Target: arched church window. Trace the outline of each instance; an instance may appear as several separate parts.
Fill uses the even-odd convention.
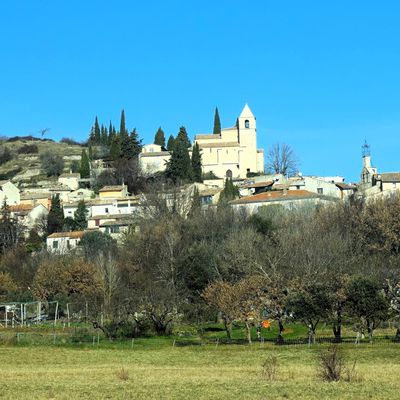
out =
[[[249,120],[245,120],[245,128],[248,128],[246,129],[250,128],[250,125]]]

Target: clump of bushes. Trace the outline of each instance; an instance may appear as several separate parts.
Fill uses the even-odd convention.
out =
[[[35,144],[26,144],[19,148],[17,151],[18,154],[37,154],[39,151],[38,146]]]
[[[54,154],[49,151],[45,153],[40,156],[43,170],[46,172],[47,176],[58,176],[63,172],[64,166],[64,161],[62,157],[60,155]]]
[[[0,165],[2,165],[11,160],[12,158],[12,154],[8,148],[9,147],[4,146],[0,146]]]
[[[65,137],[60,140],[60,143],[64,143],[70,145],[82,146],[82,144],[71,138],[70,138]]]
[[[273,355],[269,355],[263,363],[262,366],[262,373],[264,377],[265,378],[270,381],[272,381],[276,379],[278,374],[279,363],[277,357]]]

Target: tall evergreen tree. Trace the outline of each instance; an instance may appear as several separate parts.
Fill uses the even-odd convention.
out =
[[[173,148],[171,153],[171,157],[166,166],[166,176],[170,179],[175,183],[191,182],[193,178],[192,167],[187,144],[188,140],[186,130],[181,128],[180,132],[175,140]]]
[[[107,145],[109,145],[110,146],[112,142],[114,137],[115,137],[115,129],[112,124],[110,120],[110,122],[108,132],[108,140]]]
[[[108,134],[107,129],[102,123],[101,128],[101,143],[103,146],[107,146],[108,144]]]
[[[239,196],[239,191],[238,187],[233,184],[232,178],[226,178],[224,188],[220,194],[219,200],[219,204],[222,205],[226,205],[229,201],[233,200]]]
[[[120,128],[119,133],[121,137],[126,136],[128,136],[128,132],[126,128],[125,119],[125,115],[124,110],[121,111]]]
[[[174,144],[175,140],[176,139],[172,136],[174,135],[170,135],[168,139],[167,145],[167,149],[168,151],[172,151],[173,149]]]
[[[165,148],[165,136],[164,132],[161,127],[159,127],[155,135],[154,142],[154,144],[160,145],[163,148]]]
[[[191,147],[191,143],[185,128],[184,126],[181,126],[176,139],[184,143],[186,147],[187,148]]]
[[[89,145],[88,151],[88,155],[89,161],[93,161],[94,160],[93,149],[91,145]]]
[[[195,143],[193,147],[192,154],[191,162],[193,175],[193,180],[196,182],[202,182],[202,165],[200,149],[198,143]]]
[[[216,106],[214,120],[214,125],[213,134],[221,134],[221,126],[219,114],[218,109]]]
[[[47,232],[49,235],[55,232],[61,232],[63,228],[64,222],[64,218],[63,209],[60,202],[59,194],[55,194],[57,195],[52,196],[51,205],[47,220]]]
[[[83,230],[88,227],[87,226],[87,216],[89,212],[89,211],[86,206],[84,200],[80,200],[82,201],[79,201],[77,209],[74,214],[75,225],[77,230]]]
[[[133,159],[137,157],[141,151],[142,147],[141,139],[139,139],[136,129],[133,129],[130,134],[129,136],[124,137],[124,139],[121,138],[121,154],[120,158],[123,159],[129,159],[127,160]]]
[[[99,125],[97,116],[95,117],[94,132],[94,141],[96,145],[99,145],[101,141],[101,134]]]
[[[89,158],[87,154],[85,149],[82,149],[81,161],[80,168],[79,173],[80,171],[81,178],[89,178],[90,176],[90,165]]]
[[[115,161],[119,159],[120,159],[121,153],[121,148],[120,141],[117,135],[113,135],[112,141],[110,145],[110,155],[111,160]]]

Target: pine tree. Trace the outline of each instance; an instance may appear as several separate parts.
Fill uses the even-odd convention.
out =
[[[74,214],[75,225],[77,230],[83,230],[88,227],[87,226],[87,216],[89,211],[86,206],[84,200],[80,200],[82,201],[79,201],[77,209]]]
[[[101,141],[101,134],[99,125],[97,116],[95,117],[94,132],[94,143],[97,145],[99,145]]]
[[[185,130],[181,128],[180,132],[174,142],[173,148],[171,153],[171,157],[166,166],[166,176],[170,179],[175,183],[179,183],[188,182],[192,181],[192,167],[187,144],[188,138]]]
[[[202,182],[202,165],[200,149],[198,143],[195,143],[193,147],[192,154],[191,162],[193,175],[193,180],[196,182]]]
[[[124,140],[121,139],[121,153],[120,158],[129,160],[135,158],[140,154],[142,147],[141,139],[139,139],[136,129],[133,129],[130,134],[129,136],[124,137]]]
[[[89,158],[87,154],[85,149],[82,149],[81,161],[80,168],[79,173],[80,171],[81,178],[90,178],[90,165]]]
[[[218,109],[216,106],[214,120],[214,125],[213,134],[217,134],[220,135],[221,133],[221,126],[219,114]]]
[[[159,127],[155,135],[154,142],[154,144],[160,145],[163,148],[165,148],[165,136],[164,132],[161,127]]]
[[[57,195],[52,196],[51,204],[51,208],[48,215],[47,224],[47,232],[49,235],[55,232],[61,232],[63,228],[64,222],[64,216],[62,207],[60,201],[59,194],[55,194]]]
[[[173,150],[174,142],[175,142],[175,138],[172,136],[174,135],[170,135],[167,143],[167,149],[168,151],[172,151]]]

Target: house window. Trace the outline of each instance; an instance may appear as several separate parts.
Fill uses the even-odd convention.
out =
[[[99,219],[95,219],[95,226],[99,226],[100,220]]]
[[[56,240],[54,241],[53,241],[52,245],[53,249],[58,249],[58,241]]]
[[[109,213],[109,209],[107,208],[105,208],[105,213],[108,214]]]
[[[323,188],[317,188],[317,193],[319,194],[323,194]]]
[[[70,241],[71,240],[67,240],[67,249],[70,249],[71,248]]]
[[[245,120],[245,128],[248,128],[246,129],[250,128],[249,120]]]
[[[298,184],[296,187],[297,190],[300,190],[300,186]]]

